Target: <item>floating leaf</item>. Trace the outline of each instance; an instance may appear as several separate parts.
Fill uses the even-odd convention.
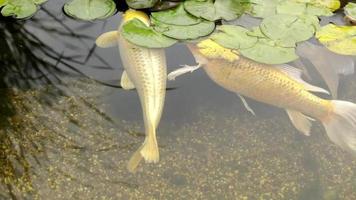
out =
[[[255,37],[247,35],[248,30],[240,26],[227,25],[223,25],[219,27],[216,29],[220,31],[218,32],[213,34],[210,38],[221,45],[226,48],[235,49],[244,49],[249,48],[256,44],[257,40],[257,37]]]
[[[356,23],[356,3],[351,3],[351,2],[347,4],[344,8],[345,14],[351,21],[355,21]]]
[[[149,8],[153,7],[159,0],[126,0],[127,5],[132,8],[136,9],[140,9]]]
[[[252,7],[251,8],[250,12],[249,12],[252,16],[262,18],[276,14],[276,8],[280,0],[251,0]]]
[[[103,19],[113,15],[115,13],[116,9],[116,5],[113,0],[72,0],[64,5],[64,10],[66,14],[74,18],[80,19],[83,20],[88,20]]]
[[[338,26],[333,24],[329,24],[321,28],[316,34],[316,38],[324,45],[330,50],[337,53],[345,55],[356,55],[356,27],[354,26]]]
[[[305,14],[307,8],[307,4],[299,2],[289,1],[285,1],[280,3],[276,6],[277,13],[282,14],[298,15],[302,15]]]
[[[216,17],[215,16],[215,9],[214,5],[213,0],[202,1],[192,0],[188,0],[184,2],[184,8],[191,14],[197,17],[198,17],[211,21],[215,21]]]
[[[181,5],[175,8],[163,11],[157,12],[152,12],[151,14],[154,19],[161,22],[166,24],[177,25],[194,25],[200,23],[202,20],[186,12],[182,3]]]
[[[187,40],[196,39],[200,37],[208,35],[214,31],[215,27],[215,23],[210,21],[204,20],[200,23],[193,25],[183,26],[166,24],[153,20],[154,27],[157,31],[162,33],[163,35],[180,40]]]
[[[121,31],[121,35],[130,42],[131,42],[137,45],[149,48],[163,48],[168,47],[176,43],[177,41],[168,37],[164,36],[163,34],[156,31],[151,27],[146,26],[143,22],[137,19],[134,19],[129,21],[123,25]]]
[[[314,26],[307,21],[299,18],[298,16],[282,14],[277,14],[279,15],[274,15],[266,18],[261,22],[260,28],[264,35],[271,39],[276,41],[283,46],[288,47],[293,47],[298,42],[307,40],[313,36],[315,32]]]
[[[0,7],[4,6],[1,11],[2,15],[5,16],[13,16],[16,18],[20,19],[29,17],[35,14],[38,9],[37,5],[44,3],[44,2],[48,0],[0,0]]]
[[[200,1],[202,0],[188,0],[184,2],[185,11],[186,10],[191,14],[197,17],[200,17],[210,21],[213,21],[221,19],[228,20],[233,20],[237,18],[244,13],[244,11],[248,8],[249,4],[249,1],[245,0],[215,0],[215,2],[212,0]]]
[[[295,48],[287,48],[279,46],[273,40],[265,38],[260,38],[256,44],[252,47],[247,49],[242,49],[241,48],[240,53],[246,57],[258,62],[268,64],[281,64],[290,62],[297,59],[298,57],[295,52]]]

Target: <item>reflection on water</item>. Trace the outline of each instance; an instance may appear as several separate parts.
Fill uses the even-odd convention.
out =
[[[120,76],[120,70],[110,68],[118,62],[116,55],[105,51],[105,55],[96,55],[92,48],[94,36],[102,30],[104,22],[77,27],[77,23],[63,21],[59,22],[50,17],[44,10],[32,22],[0,23],[0,61],[1,65],[0,116],[0,199],[85,199],[290,199],[311,200],[356,199],[356,160],[331,143],[319,123],[314,124],[311,137],[304,137],[295,130],[283,112],[261,104],[253,104],[258,117],[251,116],[235,96],[214,85],[201,71],[187,78],[181,77],[178,89],[167,93],[166,111],[158,131],[158,137],[161,153],[161,161],[157,164],[140,166],[138,174],[129,174],[126,169],[126,162],[143,140],[141,116],[136,94],[105,86],[101,82],[108,82]],[[356,80],[354,75],[342,81],[340,99],[356,102]],[[174,53],[183,49],[179,47],[168,50],[169,67],[192,62],[189,52]],[[81,32],[92,32],[93,36],[82,35]],[[112,18],[112,26],[116,26],[116,20]],[[96,81],[85,77],[95,77]],[[52,1],[51,5],[60,3]],[[187,63],[181,63],[184,58]]]

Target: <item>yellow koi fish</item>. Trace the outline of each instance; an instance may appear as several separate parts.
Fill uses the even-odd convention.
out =
[[[155,163],[159,161],[159,152],[156,137],[156,129],[159,123],[164,105],[166,85],[166,78],[167,74],[166,69],[166,62],[164,49],[151,49],[138,46],[129,42],[124,38],[119,35],[122,24],[123,24],[133,19],[139,19],[148,26],[150,25],[149,17],[141,11],[129,10],[125,12],[122,23],[117,31],[113,31],[102,34],[96,41],[97,46],[105,48],[118,45],[121,59],[125,70],[122,75],[121,80],[121,86],[125,89],[136,89],[139,95],[144,119],[146,139],[140,148],[133,154],[128,164],[129,171],[134,172],[142,158],[149,163]]]
[[[347,101],[329,100],[323,99],[309,92],[323,92],[328,93],[326,90],[309,84],[301,79],[302,71],[289,65],[275,66],[258,63],[242,56],[236,52],[221,46],[213,41],[208,39],[201,42],[196,45],[189,44],[188,46],[195,58],[197,63],[204,69],[209,77],[219,85],[228,90],[255,100],[286,109],[287,112],[294,126],[305,135],[309,135],[311,127],[311,120],[316,119],[322,122],[330,139],[336,144],[342,148],[356,155],[356,104]],[[168,75],[169,80],[189,70],[185,69],[183,70],[178,70]],[[189,66],[184,67],[189,69]]]

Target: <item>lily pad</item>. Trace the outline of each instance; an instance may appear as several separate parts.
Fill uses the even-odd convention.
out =
[[[152,7],[157,3],[158,3],[159,0],[126,0],[127,5],[132,8],[137,9],[151,8]]]
[[[158,21],[153,20],[154,28],[156,31],[160,32],[164,35],[175,39],[182,40],[187,40],[196,39],[200,37],[206,36],[213,32],[215,28],[215,23],[210,21],[204,20],[200,23],[193,25],[184,26],[176,25],[165,24]]]
[[[290,62],[296,60],[298,57],[295,52],[295,48],[287,48],[279,46],[273,40],[266,38],[260,38],[256,44],[252,47],[247,49],[242,49],[241,48],[240,53],[244,56],[258,62],[268,64],[281,64]]]
[[[113,15],[116,11],[116,5],[113,0],[72,0],[64,5],[64,10],[66,14],[74,18],[80,19],[83,20],[87,20],[104,19]]]
[[[151,27],[146,26],[144,23],[137,19],[132,19],[123,25],[121,31],[121,35],[128,41],[137,45],[149,48],[163,48],[168,47],[176,43],[178,41],[171,38],[165,36],[161,33],[158,32]]]
[[[280,14],[274,15],[266,18],[261,22],[260,28],[264,35],[273,40],[278,41],[279,44],[286,44],[282,46],[291,47],[295,46],[295,43],[307,40],[313,36],[315,32],[314,26],[307,21],[301,19],[297,16],[293,15]]]
[[[339,54],[348,55],[356,55],[356,27],[354,26],[339,26],[332,24],[328,24],[320,29],[316,34],[316,38],[324,45],[330,50]]]
[[[202,20],[186,12],[182,3],[181,5],[175,8],[163,11],[157,12],[152,12],[151,14],[154,19],[161,22],[166,24],[177,25],[194,25],[200,23]]]
[[[227,25],[223,25],[217,28],[218,32],[213,34],[210,38],[222,46],[226,48],[235,49],[244,49],[249,48],[256,44],[257,40],[257,37],[255,37],[247,35],[248,30],[240,26]]]
[[[251,0],[251,9],[249,12],[252,16],[262,18],[276,14],[276,8],[280,0]]]
[[[215,2],[212,0],[200,1],[202,0],[188,0],[184,2],[184,8],[191,14],[197,17],[200,17],[207,20],[212,21],[223,19],[228,21],[233,20],[237,18],[242,15],[249,5],[249,1],[245,0],[215,0]]]
[[[43,3],[47,0],[0,0],[0,7],[4,6],[1,11],[2,16],[13,16],[16,18],[21,19],[29,17],[35,14],[38,9],[38,5]]]
[[[344,8],[345,14],[347,17],[353,21],[356,21],[356,3],[351,3],[351,2],[347,4]]]

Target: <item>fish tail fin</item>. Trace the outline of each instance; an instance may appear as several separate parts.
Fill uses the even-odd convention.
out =
[[[335,98],[337,97],[339,81],[339,75],[348,75],[354,73],[354,63],[353,59],[348,56],[341,55],[334,53],[330,51],[326,48],[322,46],[317,45],[310,42],[302,42],[297,47],[297,54],[305,60],[312,64],[322,77],[329,88],[333,97]],[[307,65],[308,63],[303,62]]]
[[[140,153],[147,163],[157,163],[159,160],[159,153],[157,141],[156,136],[156,131],[154,127],[155,126],[151,126],[147,131],[146,137],[141,150]]]
[[[144,143],[135,152],[131,157],[127,165],[127,169],[132,173],[136,172],[138,166],[142,160],[143,159],[148,163],[157,163],[159,160],[159,153],[157,141],[156,136],[155,127],[154,129],[153,127],[148,129],[148,134],[146,134],[146,137]]]
[[[127,168],[129,172],[134,173],[135,173],[139,164],[142,160],[143,158],[141,154],[141,152],[143,145],[141,145],[141,146],[131,157],[127,165]]]
[[[322,121],[325,128],[328,136],[332,141],[343,149],[347,151],[356,156],[356,104],[350,102],[344,101],[338,101],[334,100],[330,102],[332,102],[333,110],[332,114],[324,120]]]

